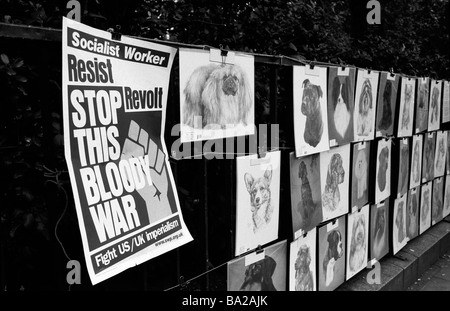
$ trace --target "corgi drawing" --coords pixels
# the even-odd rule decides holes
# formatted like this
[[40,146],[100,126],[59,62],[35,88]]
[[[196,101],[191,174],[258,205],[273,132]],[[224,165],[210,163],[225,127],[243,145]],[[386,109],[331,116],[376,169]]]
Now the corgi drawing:
[[270,222],[273,212],[274,208],[271,202],[271,191],[270,186],[272,175],[272,168],[269,164],[269,166],[262,177],[255,178],[249,173],[245,173],[244,177],[246,186],[248,191],[250,195],[250,199],[252,216],[253,224],[253,232],[256,233],[267,224]]

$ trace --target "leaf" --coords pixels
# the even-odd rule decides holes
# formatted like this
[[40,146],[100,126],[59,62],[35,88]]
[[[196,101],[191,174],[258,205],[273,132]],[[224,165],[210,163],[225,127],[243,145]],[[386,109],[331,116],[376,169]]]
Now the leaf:
[[23,66],[24,65],[24,61],[21,59],[16,59],[13,64],[12,66],[15,68],[19,68]]
[[5,54],[1,54],[0,57],[3,63],[7,65],[9,64],[9,59],[7,55]]
[[295,45],[291,42],[290,44],[289,42],[289,46],[292,50],[297,51],[297,49]]
[[15,78],[17,81],[24,83],[25,83],[29,80],[25,77],[20,75],[16,75]]

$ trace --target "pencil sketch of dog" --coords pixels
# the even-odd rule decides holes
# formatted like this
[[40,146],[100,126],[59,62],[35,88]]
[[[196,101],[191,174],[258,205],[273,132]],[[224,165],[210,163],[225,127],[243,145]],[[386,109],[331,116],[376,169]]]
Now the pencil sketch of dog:
[[407,228],[408,236],[411,237],[415,236],[417,229],[417,216],[418,206],[417,197],[416,195],[412,195],[411,199],[409,202],[409,204],[407,212]]
[[407,190],[408,186],[408,180],[409,160],[409,148],[403,145],[401,147],[400,169],[399,180],[399,186],[398,188],[401,193],[403,193]]
[[354,272],[358,271],[365,263],[366,257],[367,257],[366,252],[366,248],[367,246],[365,240],[366,234],[365,230],[366,226],[364,215],[360,214],[355,216],[355,219],[353,223],[351,240],[350,244],[349,265],[350,270]]
[[371,257],[378,258],[381,256],[381,253],[385,246],[385,230],[387,225],[386,222],[386,209],[382,208],[378,208],[376,212],[375,223],[373,246],[373,256]]
[[427,138],[425,142],[425,145],[423,154],[424,160],[422,173],[423,177],[426,181],[432,180],[434,177],[434,162],[435,150],[435,146],[433,143],[433,138]]
[[362,198],[362,197],[364,193],[367,189],[367,162],[365,152],[360,151],[357,156],[354,168],[355,175],[357,182],[356,196],[358,199]]
[[189,78],[183,91],[185,100],[183,118],[183,123],[188,126],[193,127],[197,127],[197,118],[201,117],[202,125],[203,128],[207,126],[224,128],[228,125],[235,125],[240,124],[247,125],[249,112],[253,106],[253,100],[250,81],[245,71],[237,64],[232,65],[228,64],[224,65],[220,64],[209,64],[195,69]]
[[430,121],[432,122],[430,123],[435,123],[439,121],[438,119],[439,115],[438,116],[439,108],[439,97],[440,93],[438,88],[436,87],[434,87],[432,93],[432,97],[430,105],[431,112],[430,113],[431,117]]
[[386,130],[391,126],[392,122],[392,110],[391,106],[392,86],[392,81],[387,80],[385,86],[383,93],[383,99],[382,103],[383,103],[382,107],[383,111],[382,116],[379,122],[378,126],[380,130]]
[[302,82],[303,92],[301,110],[302,114],[306,116],[306,120],[304,134],[304,141],[313,147],[315,147],[318,145],[322,137],[323,129],[323,124],[321,108],[320,102],[320,98],[322,98],[323,94],[321,87],[319,85],[311,84],[308,78]]
[[302,182],[300,189],[301,197],[302,201],[298,203],[297,207],[299,212],[302,217],[303,226],[302,227],[306,228],[310,226],[312,218],[316,210],[318,204],[315,202],[313,200],[312,192],[309,180],[308,179],[308,174],[306,164],[302,160],[299,165],[299,175],[298,175]]
[[404,238],[405,238],[404,231],[404,221],[403,217],[404,213],[404,201],[400,201],[398,205],[397,213],[395,221],[396,226],[398,230],[397,235],[397,242],[399,243],[403,242]]
[[437,190],[434,190],[433,193],[433,199],[432,206],[433,204],[432,211],[432,219],[438,221],[442,217],[443,209],[442,199],[442,195],[441,191]]
[[334,278],[335,269],[335,265],[337,260],[342,257],[344,251],[342,241],[342,236],[339,230],[336,229],[329,232],[327,238],[328,245],[326,251],[324,259],[322,264],[323,274],[325,278],[325,285],[328,286],[331,284]]
[[326,179],[325,190],[322,195],[323,205],[328,211],[335,211],[338,206],[340,201],[340,197],[339,184],[343,184],[345,176],[345,171],[343,167],[343,161],[341,155],[338,153],[334,153],[332,157],[328,166],[327,174]]
[[402,114],[401,130],[405,130],[409,129],[410,123],[410,113],[411,105],[413,97],[412,90],[412,85],[408,84],[405,85],[404,102]]
[[306,245],[302,245],[297,253],[297,258],[294,265],[295,271],[295,291],[314,291],[314,279],[313,274],[310,268],[311,260],[310,248]]
[[437,154],[435,156],[435,162],[436,160],[435,166],[435,170],[437,173],[441,173],[444,171],[445,167],[444,168],[446,157],[446,150],[444,145],[445,143],[443,138],[440,138],[438,142]]
[[424,223],[427,219],[429,215],[430,211],[429,201],[430,197],[430,193],[429,189],[426,189],[424,192],[422,203],[421,218],[421,222]]
[[387,171],[389,166],[389,149],[387,146],[383,147],[379,155],[378,160],[378,168],[377,181],[379,189],[382,193],[385,189],[387,184],[388,179],[386,175],[387,175]]
[[247,266],[245,273],[245,277],[243,282],[240,288],[241,291],[277,291],[273,283],[273,279],[272,278],[277,265],[276,261],[271,257],[265,254],[265,258]]
[[419,143],[417,140],[414,146],[412,158],[412,162],[413,172],[412,171],[414,183],[418,183],[420,181],[421,173],[420,167],[421,161],[420,156]]
[[357,119],[357,134],[361,136],[368,136],[372,130],[372,122],[371,118],[373,117],[371,112],[373,107],[372,88],[370,80],[366,79],[363,84],[359,100],[359,113]]
[[274,208],[271,202],[271,191],[270,187],[272,175],[272,166],[270,165],[265,171],[262,177],[255,178],[249,173],[245,173],[244,177],[247,190],[250,195],[251,210],[253,223],[253,230],[255,234],[257,232],[270,222],[273,212]]
[[341,82],[340,77],[336,76],[333,81],[332,98],[333,111],[333,115],[334,125],[337,133],[341,138],[341,139],[345,137],[348,128],[351,120],[350,101],[351,92],[350,88],[351,86],[350,79],[347,75]]

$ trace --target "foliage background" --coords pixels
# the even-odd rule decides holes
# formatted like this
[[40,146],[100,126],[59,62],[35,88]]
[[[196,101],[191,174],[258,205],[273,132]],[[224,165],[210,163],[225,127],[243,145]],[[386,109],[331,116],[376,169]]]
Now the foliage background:
[[[200,45],[205,45],[252,53],[289,56],[301,60],[313,60],[380,70],[388,70],[414,76],[426,76],[436,79],[450,79],[450,51],[449,38],[450,6],[447,0],[409,0],[381,1],[381,25],[367,25],[366,20],[366,0],[295,0],[291,1],[271,0],[226,1],[212,0],[129,0],[125,1],[81,0],[83,23],[105,30],[119,25],[122,33],[126,35]],[[75,258],[83,262],[81,244],[63,153],[61,109],[61,76],[60,43],[0,38],[0,169],[1,262],[0,279],[2,289],[66,289],[65,277],[67,257]],[[48,0],[0,0],[0,23],[56,28],[61,28],[61,17],[67,14],[66,1]],[[229,163],[215,165],[210,180],[209,216],[219,219],[210,230],[218,236],[231,225],[234,219],[220,209],[224,202],[234,204],[220,191],[222,174],[229,174]],[[256,87],[257,121],[264,123],[270,118],[270,68],[258,65],[255,79]],[[115,278],[96,287],[100,289],[120,287],[121,282],[129,278],[136,279],[143,272],[152,277],[159,277],[160,269],[168,261],[176,261],[184,254],[183,250],[175,254],[164,256]],[[178,180],[188,223],[196,224],[193,234],[198,238],[204,235],[205,224],[198,223],[198,200],[203,194],[189,188],[188,181]],[[290,124],[291,72],[287,67],[278,71],[278,100],[280,121]],[[145,279],[142,283],[145,289],[159,289],[170,286],[183,268],[178,265],[170,280],[156,285]],[[213,265],[208,261],[206,265],[187,267],[192,275],[199,274]],[[194,174],[204,164],[195,164],[192,170],[182,166],[178,168],[179,175]],[[191,246],[187,253],[197,253],[204,248],[204,244]],[[232,258],[226,254],[210,260],[216,264]],[[63,240],[66,254],[62,252],[55,234],[56,229]],[[293,138],[287,133],[281,135],[286,144]],[[232,241],[216,247],[229,247]],[[190,289],[196,289],[201,285],[191,284]],[[175,90],[171,100],[176,101],[177,94]]]

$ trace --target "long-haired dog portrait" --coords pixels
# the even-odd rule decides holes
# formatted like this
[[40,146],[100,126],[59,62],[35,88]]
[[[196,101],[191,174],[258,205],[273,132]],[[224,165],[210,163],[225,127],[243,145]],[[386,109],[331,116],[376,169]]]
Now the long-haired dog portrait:
[[428,134],[427,137],[425,141],[425,144],[423,154],[423,164],[422,175],[425,180],[428,181],[434,178],[434,166],[435,146],[435,142],[433,138],[428,138]]
[[385,208],[377,208],[375,216],[374,231],[373,248],[372,246],[373,252],[373,256],[371,257],[379,258],[381,255],[382,250],[385,248],[385,241],[386,235],[385,235],[387,224],[387,219],[386,215],[387,211]]
[[404,213],[404,201],[400,201],[397,208],[397,213],[395,221],[395,225],[396,225],[398,231],[397,234],[397,242],[399,243],[403,242],[403,241],[405,237],[404,218],[403,219]]
[[302,201],[298,205],[297,207],[302,217],[303,228],[304,226],[306,228],[310,226],[312,218],[317,208],[317,203],[313,201],[312,191],[308,177],[307,167],[304,161],[301,161],[299,165],[299,173],[298,175],[302,182],[300,189],[301,197]]
[[409,128],[410,124],[410,115],[411,103],[413,98],[412,89],[412,85],[408,84],[405,85],[404,102],[402,114],[401,128],[402,130],[407,129]]
[[353,188],[354,193],[352,194],[358,199],[362,198],[362,197],[367,189],[367,179],[368,165],[365,152],[361,151],[357,155],[354,167],[354,172],[356,179],[356,192]]
[[337,260],[343,256],[344,250],[342,240],[342,236],[339,230],[333,230],[328,233],[327,241],[328,243],[326,250],[325,256],[322,263],[323,274],[325,278],[325,283],[328,287],[332,282],[334,278],[335,266]]
[[413,237],[416,235],[417,229],[417,220],[418,202],[417,197],[416,195],[412,195],[408,205],[407,212],[407,233],[409,237]]
[[446,154],[444,153],[446,152],[444,144],[445,144],[444,139],[445,138],[441,138],[438,142],[437,154],[435,155],[436,159],[435,168],[437,171],[438,172],[442,172],[444,171],[445,159]]
[[439,121],[438,119],[439,115],[438,116],[439,108],[439,98],[440,92],[438,88],[436,87],[434,87],[432,91],[432,96],[430,106],[430,110],[431,120],[430,118],[431,123],[435,123]]
[[379,121],[378,126],[380,130],[387,130],[391,125],[393,120],[392,115],[391,99],[392,93],[392,81],[388,80],[387,79],[383,93],[382,117]]
[[389,149],[387,146],[383,147],[378,157],[378,165],[377,182],[379,190],[382,192],[385,190],[387,183],[387,172],[389,165]]
[[349,266],[350,270],[354,272],[358,271],[365,263],[366,257],[366,249],[367,247],[365,239],[366,235],[366,224],[365,220],[364,215],[360,214],[361,215],[356,215],[353,224],[352,229],[352,233],[350,245]]
[[245,71],[237,64],[232,65],[228,64],[210,64],[196,68],[190,76],[183,92],[185,100],[183,119],[184,124],[191,127],[198,127],[197,121],[200,116],[202,128],[209,126],[213,128],[225,128],[230,125],[235,126],[239,124],[247,125],[249,113],[253,105],[253,100],[250,81]]
[[371,121],[372,116],[371,111],[373,107],[372,86],[370,80],[366,79],[363,83],[361,92],[359,100],[359,113],[357,119],[357,134],[361,136],[368,136],[372,129],[372,119]]
[[272,168],[269,164],[269,166],[265,171],[263,176],[257,178],[253,177],[250,173],[245,173],[244,177],[247,190],[250,195],[251,210],[253,223],[253,229],[254,233],[258,232],[265,225],[270,222],[273,212],[274,208],[271,202],[271,191],[270,187],[272,175]]
[[350,101],[351,92],[350,88],[350,84],[351,85],[349,76],[344,77],[340,77],[336,76],[333,81],[332,94],[333,115],[334,125],[337,133],[341,138],[341,139],[345,137],[348,128],[351,120]]
[[398,189],[400,193],[405,193],[408,187],[408,182],[409,160],[409,150],[408,146],[401,144],[400,151],[400,167],[399,182]]
[[306,245],[302,245],[298,251],[296,260],[294,265],[295,271],[295,291],[314,291],[314,279],[313,274],[310,268],[311,260],[310,248]]
[[[438,221],[442,218],[443,212],[442,195],[442,191],[441,193],[440,189],[433,189],[432,211],[432,220]],[[434,188],[436,184],[435,182],[434,186]]]
[[322,89],[319,85],[311,84],[308,78],[302,82],[303,94],[302,99],[301,110],[302,114],[306,116],[305,128],[304,133],[304,141],[313,147],[315,147],[318,145],[322,137],[323,129],[323,124],[321,108],[320,103],[320,99],[323,95]]
[[340,201],[340,197],[339,184],[342,184],[344,182],[345,172],[343,165],[343,161],[341,155],[338,153],[334,153],[332,157],[328,166],[327,174],[326,179],[325,190],[322,196],[323,203],[327,210],[332,211],[336,210],[338,206]]
[[426,102],[428,98],[428,85],[427,81],[426,83],[419,82],[418,87],[418,107],[423,109],[424,107],[425,109]]
[[277,262],[271,257],[266,255],[265,258],[247,266],[245,273],[245,277],[243,282],[240,288],[241,291],[277,291],[273,283],[272,278],[276,268]]

